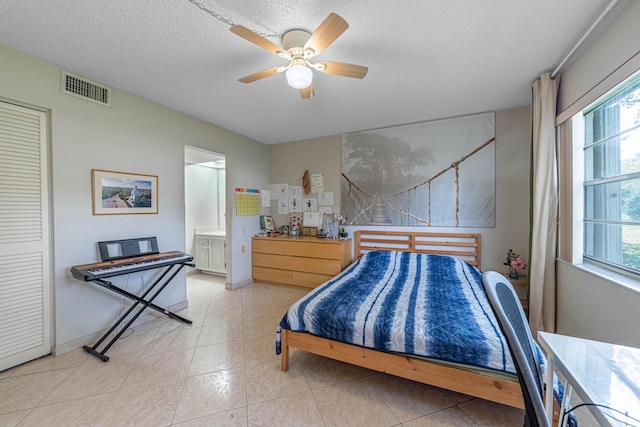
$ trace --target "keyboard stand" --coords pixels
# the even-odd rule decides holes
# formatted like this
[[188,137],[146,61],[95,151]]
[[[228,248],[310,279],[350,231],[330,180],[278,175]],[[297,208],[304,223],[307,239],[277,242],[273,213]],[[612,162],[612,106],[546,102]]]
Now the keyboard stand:
[[[135,301],[136,301],[108,330],[92,347],[86,345],[82,348],[87,352],[99,358],[105,363],[110,359],[105,354],[120,337],[142,313],[147,308],[151,308],[169,317],[183,322],[188,324],[192,324],[191,320],[182,317],[178,315],[152,303],[152,302],[178,273],[185,266],[195,267],[195,264],[185,263],[180,263],[167,266],[160,276],[148,287],[140,297],[116,286],[104,279],[98,279],[92,280],[92,282]],[[98,352],[98,348],[111,334],[137,307],[137,310],[120,331]],[[149,294],[151,298],[145,299]]]

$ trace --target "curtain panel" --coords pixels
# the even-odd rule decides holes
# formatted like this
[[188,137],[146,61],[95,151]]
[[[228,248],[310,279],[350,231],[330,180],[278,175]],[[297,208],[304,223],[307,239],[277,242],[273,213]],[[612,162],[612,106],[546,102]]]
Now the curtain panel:
[[559,77],[553,79],[546,73],[533,83],[532,152],[532,197],[531,228],[529,318],[530,326],[534,334],[541,330],[555,332],[556,275],[555,264],[557,249],[558,194],[556,138],[555,119]]

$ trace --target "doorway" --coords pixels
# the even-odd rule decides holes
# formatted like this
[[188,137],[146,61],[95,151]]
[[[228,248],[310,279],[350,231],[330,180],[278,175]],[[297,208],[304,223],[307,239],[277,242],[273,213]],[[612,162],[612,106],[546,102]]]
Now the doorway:
[[226,159],[225,155],[185,145],[185,245],[187,252],[194,256],[196,269],[208,273],[227,277],[228,256],[227,252],[226,205]]

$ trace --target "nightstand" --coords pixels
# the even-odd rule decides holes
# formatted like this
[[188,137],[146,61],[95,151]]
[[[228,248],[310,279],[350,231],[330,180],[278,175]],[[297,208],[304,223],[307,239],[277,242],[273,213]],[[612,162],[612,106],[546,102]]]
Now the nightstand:
[[528,317],[528,285],[526,276],[521,276],[517,279],[506,276],[510,282],[513,286],[520,300],[522,306],[527,317]]

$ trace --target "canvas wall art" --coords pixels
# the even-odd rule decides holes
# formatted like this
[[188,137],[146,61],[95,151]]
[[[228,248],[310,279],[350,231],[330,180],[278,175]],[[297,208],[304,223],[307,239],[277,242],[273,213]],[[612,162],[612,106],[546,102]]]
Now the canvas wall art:
[[387,226],[495,227],[495,112],[360,132],[342,135],[342,209],[349,225]]

